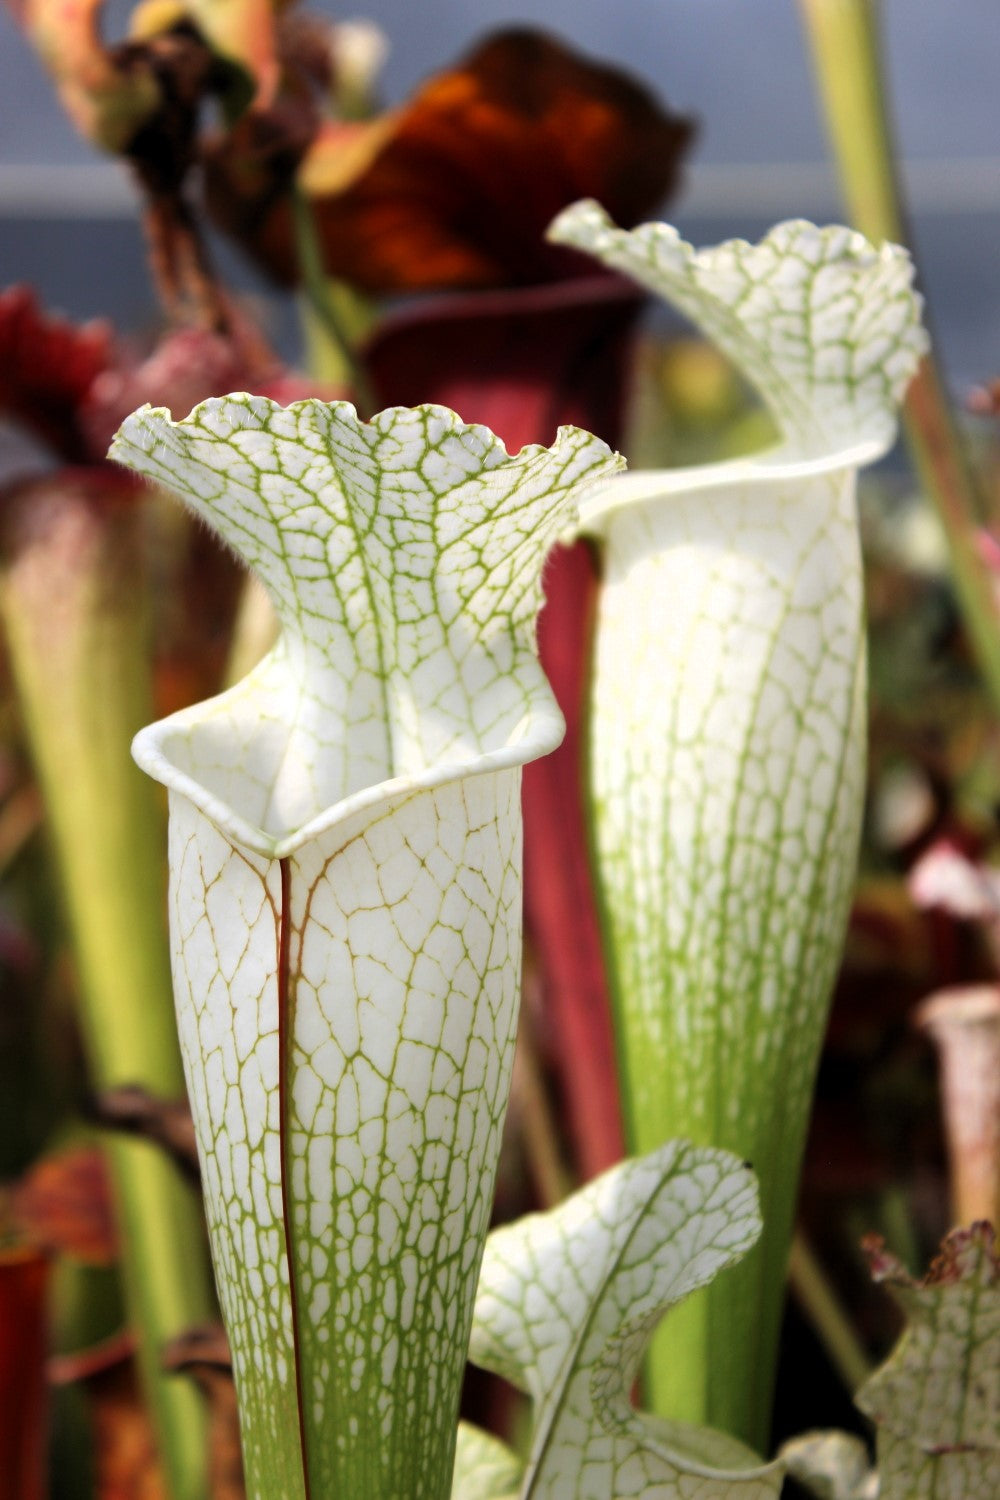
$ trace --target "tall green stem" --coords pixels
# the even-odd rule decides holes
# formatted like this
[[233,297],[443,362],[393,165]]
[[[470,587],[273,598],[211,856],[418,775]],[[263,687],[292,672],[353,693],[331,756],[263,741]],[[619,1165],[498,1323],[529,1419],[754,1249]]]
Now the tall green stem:
[[[28,483],[5,497],[2,609],[12,663],[61,878],[78,973],[82,1023],[93,1083],[99,1090],[135,1082],[164,1097],[181,1096],[184,1088],[173,1011],[164,912],[162,811],[152,789],[129,760],[130,738],[148,715],[150,703],[149,641],[139,555],[140,506],[134,487],[109,470],[86,470]],[[159,1361],[165,1341],[208,1316],[212,1303],[199,1206],[163,1153],[147,1143],[115,1141],[111,1155],[121,1225],[128,1304],[171,1494],[177,1500],[198,1500],[205,1495],[205,1428],[198,1395],[188,1383],[163,1374]]]
[[[876,0],[799,0],[847,209],[855,225],[870,239],[907,243],[906,215],[895,167],[895,155],[883,76]],[[939,369],[932,354],[927,356],[912,384],[904,409],[905,434],[922,484],[935,505],[947,539],[956,590],[974,652],[995,706],[1000,710],[1000,621],[989,574],[975,545],[979,511],[974,482],[959,440]]]
[[863,1347],[816,1255],[802,1233],[797,1233],[793,1239],[789,1260],[789,1279],[790,1287],[813,1330],[848,1392],[852,1394],[871,1376],[872,1367]]

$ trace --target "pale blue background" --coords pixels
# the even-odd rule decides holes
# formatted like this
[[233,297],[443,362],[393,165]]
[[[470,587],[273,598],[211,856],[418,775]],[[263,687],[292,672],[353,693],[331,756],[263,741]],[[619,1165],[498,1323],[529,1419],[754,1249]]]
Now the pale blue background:
[[[772,220],[798,214],[827,220],[842,214],[829,172],[795,0],[608,0],[602,4],[544,0],[531,7],[506,0],[370,0],[340,16],[362,13],[384,26],[393,45],[384,76],[384,94],[393,102],[493,26],[529,20],[562,34],[582,49],[627,65],[674,106],[699,116],[702,131],[674,217],[691,237],[703,242],[738,233],[755,236]],[[960,387],[998,372],[1000,363],[1000,0],[886,0],[881,10],[898,137],[912,191],[916,239],[951,378]],[[0,7],[0,283],[30,277],[50,300],[77,317],[109,312],[126,325],[139,325],[153,316],[138,230],[129,213],[127,189],[74,134],[53,100],[49,85],[7,13]],[[117,2],[108,10],[108,35],[117,35],[127,7]],[[50,175],[59,163],[90,169],[67,177]]]

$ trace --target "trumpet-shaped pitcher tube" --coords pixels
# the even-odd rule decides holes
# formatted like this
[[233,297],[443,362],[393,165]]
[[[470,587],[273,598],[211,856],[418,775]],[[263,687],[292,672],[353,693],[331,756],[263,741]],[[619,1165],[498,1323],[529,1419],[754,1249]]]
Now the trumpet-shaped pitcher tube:
[[520,766],[558,744],[563,724],[533,652],[545,549],[573,517],[578,490],[618,466],[606,445],[575,429],[563,429],[552,450],[533,447],[512,458],[487,429],[466,425],[444,408],[392,409],[362,424],[349,406],[304,402],[288,409],[240,395],[203,404],[182,424],[146,408],[123,425],[113,455],[178,492],[260,575],[282,624],[277,647],[227,694],[142,731],[133,747],[140,765],[170,788],[171,921],[179,1026],[200,1145],[216,1271],[234,1358],[250,1495],[258,1500],[448,1496],[457,1405],[482,1244],[488,1221],[514,1041],[520,948]]
[[779,427],[781,443],[763,456],[703,468],[630,475],[601,487],[585,503],[582,528],[603,541],[605,582],[599,609],[591,718],[592,804],[600,890],[616,1000],[629,1145],[644,1153],[675,1134],[736,1151],[751,1162],[760,1179],[765,1233],[743,1265],[669,1317],[650,1369],[654,1404],[670,1416],[710,1422],[760,1446],[767,1442],[771,1385],[794,1200],[816,1064],[849,907],[864,793],[865,663],[861,561],[855,511],[856,469],[882,455],[893,439],[895,405],[924,345],[907,255],[893,246],[877,251],[848,230],[790,222],[755,247],[739,241],[697,254],[664,224],[619,232],[595,204],[580,204],[562,215],[551,232],[665,295],[714,339],[755,384]]

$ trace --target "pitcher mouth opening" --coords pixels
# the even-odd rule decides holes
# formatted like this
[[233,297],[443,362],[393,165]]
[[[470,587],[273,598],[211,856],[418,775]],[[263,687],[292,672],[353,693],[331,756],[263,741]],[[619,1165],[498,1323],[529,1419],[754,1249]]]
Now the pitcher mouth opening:
[[759,453],[717,463],[665,470],[631,471],[610,479],[590,493],[581,506],[579,529],[585,533],[600,532],[605,519],[626,508],[680,494],[742,482],[762,483],[812,478],[869,465],[883,456],[889,447],[889,440],[869,439],[864,442],[815,457],[803,457],[800,452],[786,444],[780,444]]
[[[557,748],[565,731],[564,719],[546,686],[526,701],[522,712],[492,744],[477,744],[472,737],[452,744],[442,759],[399,773],[382,774],[338,797],[324,797],[322,778],[306,783],[306,795],[281,792],[281,773],[294,749],[294,729],[284,722],[255,720],[251,736],[233,711],[245,696],[242,683],[225,694],[145,727],[133,738],[132,753],[138,765],[154,779],[193,803],[235,846],[270,859],[283,858],[342,821],[404,801],[412,794],[464,778],[514,769]],[[233,730],[242,728],[241,742],[250,755],[239,756]]]

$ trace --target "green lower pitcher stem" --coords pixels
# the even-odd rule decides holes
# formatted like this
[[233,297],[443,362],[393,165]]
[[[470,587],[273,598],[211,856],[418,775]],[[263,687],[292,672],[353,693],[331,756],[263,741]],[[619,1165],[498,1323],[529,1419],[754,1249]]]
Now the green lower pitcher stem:
[[[764,1453],[769,1442],[771,1401],[797,1186],[820,1047],[852,891],[864,782],[864,640],[853,470],[732,479],[646,501],[637,516],[614,512],[606,528],[591,713],[591,813],[629,1153],[643,1155],[676,1137],[733,1152],[752,1167],[759,1181],[764,1229],[759,1242],[737,1266],[669,1314],[651,1349],[646,1397],[658,1416],[719,1428]],[[820,663],[799,651],[811,631],[824,645]]]
[[[2,611],[21,707],[45,802],[48,831],[55,851],[78,974],[80,1015],[93,1087],[98,1091],[134,1083],[161,1097],[178,1098],[184,1090],[174,1018],[164,914],[163,816],[154,791],[130,761],[128,744],[149,713],[151,668],[141,557],[142,497],[112,470],[67,473],[26,484],[6,497]],[[194,1386],[161,1371],[162,1348],[169,1339],[210,1316],[213,1305],[199,1202],[161,1150],[145,1142],[113,1140],[110,1157],[122,1235],[122,1259],[129,1314],[172,1500],[204,1500],[206,1492],[205,1418]]]
[[[739,1145],[750,1164],[782,1162],[780,1176],[772,1170],[763,1172],[762,1211],[769,1233],[734,1268],[672,1309],[652,1339],[644,1371],[643,1397],[646,1407],[672,1418],[738,1435],[761,1453],[767,1452],[786,1277],[787,1248],[791,1235],[802,1141],[786,1142],[779,1154],[764,1136],[751,1144],[743,1133]],[[727,1133],[716,1128],[699,1131],[693,1118],[657,1122],[655,1109],[628,1131],[629,1153],[640,1157],[655,1148],[654,1143],[681,1134],[700,1145],[716,1141]],[[622,1084],[626,1097],[633,1092],[626,1078]]]

